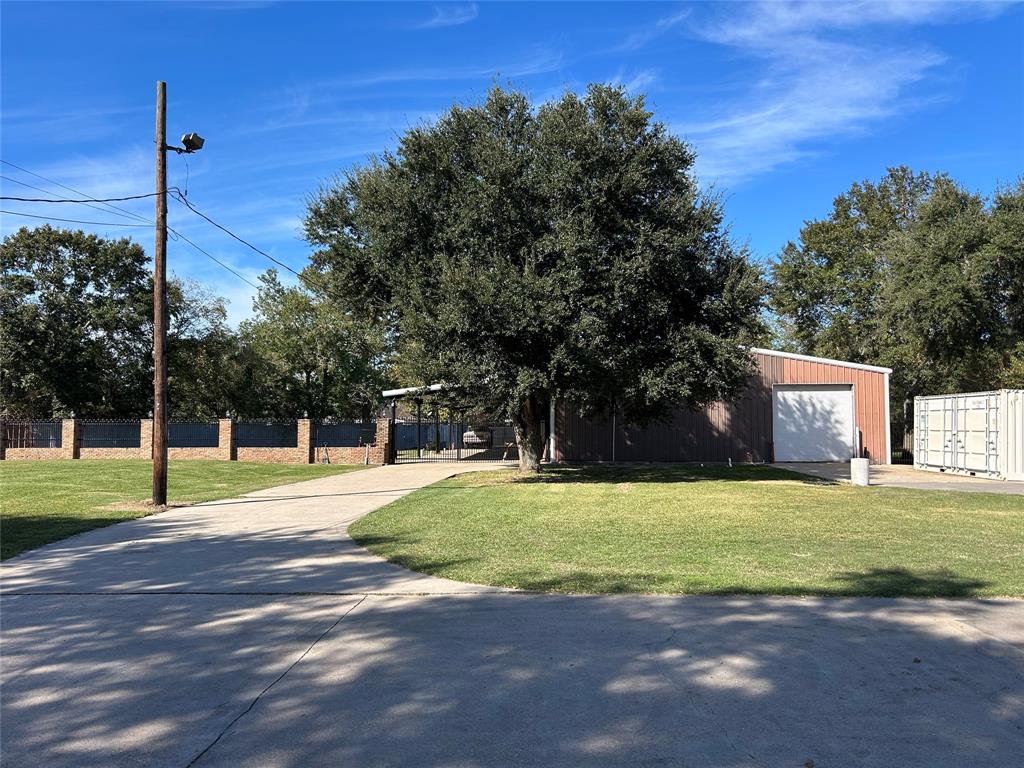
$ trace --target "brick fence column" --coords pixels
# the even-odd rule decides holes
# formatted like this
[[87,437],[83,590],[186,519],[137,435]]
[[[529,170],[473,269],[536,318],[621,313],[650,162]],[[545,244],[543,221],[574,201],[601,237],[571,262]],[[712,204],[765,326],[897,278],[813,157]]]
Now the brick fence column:
[[61,452],[61,458],[70,459],[79,459],[79,425],[76,419],[62,419]]
[[140,422],[140,457],[152,459],[154,446],[153,433],[153,419],[142,419]]
[[374,452],[380,464],[388,464],[393,462],[392,451],[393,429],[392,430],[391,409],[385,408],[378,417],[376,423],[375,448]]
[[307,418],[303,418],[297,420],[297,450],[299,462],[308,464],[313,462],[313,453],[311,420]]
[[218,458],[227,461],[232,461],[236,460],[235,442],[235,423],[233,418],[219,419],[218,454]]

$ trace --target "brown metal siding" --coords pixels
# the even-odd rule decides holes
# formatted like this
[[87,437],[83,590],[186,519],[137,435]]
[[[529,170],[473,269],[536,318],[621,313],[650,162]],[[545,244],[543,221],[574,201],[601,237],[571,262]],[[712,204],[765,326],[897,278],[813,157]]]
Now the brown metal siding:
[[877,462],[886,461],[886,438],[884,374],[830,363],[822,363],[754,353],[759,372],[752,377],[748,387],[735,403],[715,403],[702,411],[678,410],[667,423],[655,423],[642,427],[626,425],[608,418],[584,419],[567,403],[559,403],[556,412],[556,457],[562,460],[577,461],[686,461],[772,461],[772,388],[774,384],[853,384],[855,416],[865,454]]

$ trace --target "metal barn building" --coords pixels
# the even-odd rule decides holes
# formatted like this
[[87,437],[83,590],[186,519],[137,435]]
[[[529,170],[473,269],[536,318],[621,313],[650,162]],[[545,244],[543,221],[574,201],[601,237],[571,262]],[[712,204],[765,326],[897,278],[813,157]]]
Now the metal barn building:
[[595,419],[582,417],[567,403],[552,404],[551,453],[557,461],[624,461],[705,462],[844,461],[854,457],[867,457],[874,463],[889,463],[891,452],[889,433],[889,376],[892,369],[757,348],[751,350],[759,369],[740,398],[732,403],[716,403],[701,411],[678,410],[667,423],[655,423],[642,427],[622,423],[615,418]]

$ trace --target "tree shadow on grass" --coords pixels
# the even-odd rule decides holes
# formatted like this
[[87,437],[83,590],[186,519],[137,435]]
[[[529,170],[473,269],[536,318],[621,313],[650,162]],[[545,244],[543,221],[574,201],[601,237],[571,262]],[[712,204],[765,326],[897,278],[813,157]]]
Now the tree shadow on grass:
[[148,514],[153,510],[144,510],[131,514],[112,515],[97,514],[86,516],[30,515],[4,516],[0,522],[0,560],[6,560],[27,551],[95,529],[134,519]]
[[771,466],[738,464],[732,466],[713,464],[603,464],[599,465],[575,465],[546,467],[538,474],[518,475],[511,482],[527,484],[592,483],[690,483],[704,481],[762,482],[767,481],[795,481],[812,485],[836,485],[835,481],[826,480]]
[[695,584],[689,589],[677,586],[677,580],[670,576],[647,574],[618,575],[575,570],[559,576],[542,575],[535,572],[514,574],[504,585],[513,586],[529,591],[574,594],[675,594],[792,596],[958,598],[981,596],[991,582],[968,578],[943,570],[915,572],[904,568],[887,568],[845,573],[823,581],[820,587],[779,584],[756,587],[737,585],[708,588]]

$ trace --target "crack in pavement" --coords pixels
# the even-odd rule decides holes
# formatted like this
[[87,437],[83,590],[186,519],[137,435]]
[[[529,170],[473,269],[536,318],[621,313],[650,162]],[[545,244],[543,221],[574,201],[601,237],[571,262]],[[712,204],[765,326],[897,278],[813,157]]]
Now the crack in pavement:
[[229,722],[213,740],[187,764],[186,768],[190,768],[196,764],[217,744],[236,723],[253,710],[262,697],[266,694],[309,654],[316,645],[322,640],[352,612],[366,600],[366,596],[364,596],[346,611],[311,644],[307,647],[305,651],[276,678],[263,689],[253,700],[246,709]]

